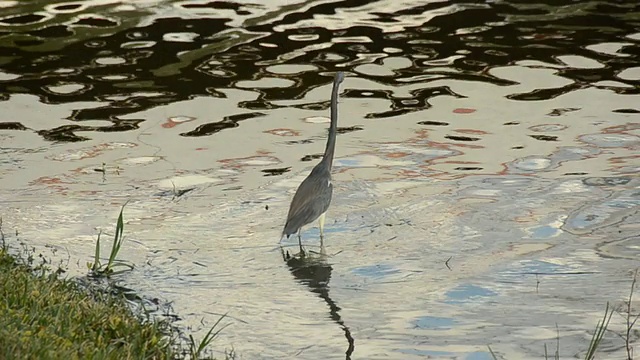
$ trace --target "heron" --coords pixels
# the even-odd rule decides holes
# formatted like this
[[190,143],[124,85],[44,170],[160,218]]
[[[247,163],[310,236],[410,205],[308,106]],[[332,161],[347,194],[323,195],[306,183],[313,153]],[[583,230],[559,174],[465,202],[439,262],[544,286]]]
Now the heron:
[[297,188],[290,205],[286,222],[281,239],[286,235],[287,239],[293,234],[297,233],[300,247],[300,256],[306,256],[301,241],[301,233],[302,227],[318,220],[320,235],[320,244],[321,254],[324,253],[324,229],[325,215],[331,203],[333,186],[331,179],[332,161],[333,161],[336,139],[338,115],[337,105],[340,85],[344,79],[344,72],[337,72],[334,77],[331,96],[330,109],[330,126],[325,151],[321,160]]

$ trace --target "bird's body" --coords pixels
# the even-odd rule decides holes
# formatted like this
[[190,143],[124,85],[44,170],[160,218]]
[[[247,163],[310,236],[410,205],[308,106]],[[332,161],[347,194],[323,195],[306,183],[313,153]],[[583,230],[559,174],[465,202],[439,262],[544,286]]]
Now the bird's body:
[[[301,227],[310,223],[316,220],[328,210],[331,201],[333,186],[330,180],[330,172],[317,165],[310,174],[300,185],[291,201],[299,206],[290,208],[283,233],[287,237],[298,232]],[[313,194],[313,198],[306,196],[306,194]]]
[[323,231],[325,214],[329,207],[331,202],[333,187],[331,180],[331,172],[336,140],[337,124],[337,102],[339,87],[344,78],[342,71],[335,74],[333,85],[331,99],[331,123],[325,152],[321,161],[313,168],[311,172],[299,186],[291,202],[286,223],[283,230],[282,236],[288,237],[296,232],[298,236],[301,254],[304,255],[304,251],[301,243],[301,228],[319,218],[319,222],[321,245],[321,252],[324,252],[323,239]]

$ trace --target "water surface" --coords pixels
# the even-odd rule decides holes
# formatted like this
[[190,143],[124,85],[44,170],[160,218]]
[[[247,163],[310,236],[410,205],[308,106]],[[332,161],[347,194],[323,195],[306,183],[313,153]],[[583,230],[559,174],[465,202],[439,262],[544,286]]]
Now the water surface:
[[[99,229],[111,234],[120,206],[130,199],[125,211],[127,241],[122,256],[137,267],[119,280],[146,298],[171,302],[181,324],[201,337],[224,312],[230,323],[213,345],[220,349],[233,347],[241,359],[342,359],[404,359],[423,358],[490,359],[487,344],[503,359],[541,359],[545,343],[553,350],[559,327],[562,357],[582,357],[607,301],[617,306],[628,296],[632,272],[638,263],[640,118],[639,5],[621,1],[542,3],[496,1],[479,4],[456,1],[331,1],[250,3],[189,1],[119,2],[97,0],[80,2],[0,2],[0,211],[9,242],[22,241],[68,261],[70,274],[85,274]],[[278,243],[291,196],[324,150],[331,82],[335,70],[347,72],[340,99],[340,130],[334,165],[334,196],[326,227],[329,259],[310,263],[284,262]],[[607,358],[624,358],[624,343],[614,332],[606,334],[601,348]],[[312,226],[302,235],[311,250],[318,245],[318,229]],[[613,332],[625,329],[621,316],[612,317]]]

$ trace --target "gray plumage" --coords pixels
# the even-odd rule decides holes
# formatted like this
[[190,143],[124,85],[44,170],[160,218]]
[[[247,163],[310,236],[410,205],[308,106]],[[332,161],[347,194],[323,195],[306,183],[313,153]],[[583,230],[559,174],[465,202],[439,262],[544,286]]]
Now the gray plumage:
[[321,249],[323,252],[323,233],[324,215],[330,206],[332,195],[333,186],[331,182],[331,171],[335,148],[338,116],[337,115],[337,103],[339,87],[344,79],[344,73],[338,71],[334,78],[331,97],[331,121],[327,143],[322,160],[315,166],[311,172],[299,186],[291,202],[286,223],[284,227],[282,235],[288,238],[293,234],[298,233],[299,242],[301,254],[305,255],[302,246],[300,232],[302,227],[320,218],[320,229]]
[[322,163],[318,163],[314,168],[310,174],[299,186],[292,200],[283,233],[287,237],[298,232],[301,227],[314,221],[327,211],[331,202],[333,186],[330,181],[331,178],[330,171],[324,167]]

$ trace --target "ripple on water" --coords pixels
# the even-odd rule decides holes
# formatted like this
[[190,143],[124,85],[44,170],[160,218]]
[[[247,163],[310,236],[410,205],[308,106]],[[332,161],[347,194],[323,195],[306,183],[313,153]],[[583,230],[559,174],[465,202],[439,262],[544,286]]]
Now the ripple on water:
[[358,267],[351,270],[354,274],[364,277],[372,279],[380,279],[388,277],[392,275],[400,273],[400,270],[390,265],[384,264],[377,264],[368,266]]
[[525,231],[529,234],[529,238],[536,239],[546,239],[558,236],[563,232],[559,227],[563,224],[560,222],[546,225],[542,225],[526,228]]
[[167,33],[163,34],[163,38],[162,36],[163,41],[172,42],[192,42],[201,35],[198,35],[200,34],[189,32],[176,32],[172,33]]
[[5,81],[14,80],[20,78],[20,75],[8,73],[6,72],[0,71],[0,81]]
[[559,183],[554,186],[551,192],[553,194],[574,194],[586,192],[593,192],[593,190],[589,188],[583,182],[583,180],[576,179],[574,180],[570,180]]
[[168,118],[166,122],[161,125],[164,128],[172,128],[180,124],[196,120],[196,118],[195,117],[179,115],[177,116],[173,116]]
[[132,49],[149,48],[154,46],[158,43],[154,41],[132,41],[130,42],[122,43],[120,48],[127,49]]
[[585,48],[592,51],[608,55],[616,56],[621,57],[628,57],[632,55],[626,54],[620,52],[624,47],[628,46],[632,46],[634,44],[627,42],[607,42],[605,43],[601,43],[589,45],[588,44]]
[[585,206],[571,213],[564,223],[563,230],[576,234],[586,234],[604,227],[622,222],[626,217],[639,211],[640,207],[640,192],[636,189],[628,189],[630,190],[619,191],[612,196],[600,201],[587,203]]
[[618,177],[591,177],[583,179],[582,181],[584,185],[591,186],[608,186],[625,185],[631,181],[631,177],[622,176]]
[[113,142],[111,143],[106,143],[97,145],[92,147],[88,147],[76,150],[69,150],[61,154],[51,155],[47,156],[47,158],[56,161],[69,161],[80,160],[89,158],[93,158],[101,154],[106,151],[110,150],[128,148],[133,148],[137,146],[136,144],[132,143],[127,143]]
[[580,141],[601,147],[623,147],[636,146],[640,144],[640,137],[634,135],[626,134],[590,134],[578,137]]
[[68,95],[75,94],[79,94],[88,90],[92,87],[88,85],[79,84],[75,83],[68,83],[66,84],[60,84],[52,86],[46,86],[45,91],[53,94]]
[[[87,4],[83,4],[80,2],[75,3],[71,3],[55,4],[48,5],[44,7],[47,12],[54,14],[66,14],[79,12],[85,10],[88,6]],[[7,1],[2,1],[5,2]]]
[[634,260],[640,259],[640,236],[634,235],[619,240],[607,241],[598,245],[596,249],[599,255],[612,258],[624,258]]
[[361,168],[368,167],[389,166],[409,166],[415,163],[411,162],[413,161],[385,160],[380,157],[372,155],[366,155],[362,154],[364,155],[359,155],[348,158],[336,159],[334,161],[334,167]]
[[426,316],[421,316],[416,319],[412,322],[415,327],[420,329],[439,330],[446,330],[450,329],[458,323],[455,319],[446,317]]
[[126,59],[121,57],[117,57],[113,56],[115,57],[107,57],[97,58],[93,61],[97,64],[102,65],[119,65],[127,63]]
[[445,303],[452,304],[461,304],[471,302],[481,301],[489,297],[493,297],[499,295],[494,291],[484,287],[471,284],[461,284],[450,290],[445,294],[446,298]]
[[477,351],[479,352],[474,352],[467,354],[464,358],[464,360],[494,360],[494,356],[491,353],[487,352]]
[[416,155],[420,156],[421,160],[425,161],[440,158],[450,157],[463,154],[461,153],[463,152],[450,149],[437,148],[433,147],[415,146],[398,143],[390,143],[386,144],[380,144],[378,148],[385,152],[388,157],[398,157],[393,155],[403,153]]
[[291,87],[296,84],[294,81],[287,79],[275,77],[264,77],[258,80],[246,80],[236,82],[236,87],[248,89],[267,88],[286,88]]
[[529,127],[530,131],[541,132],[552,132],[559,131],[567,129],[567,125],[557,124],[539,124],[541,125],[537,125]]
[[132,74],[116,74],[112,75],[106,75],[102,76],[98,75],[94,75],[90,76],[92,79],[104,81],[118,81],[131,80],[135,78],[136,77]]
[[[0,185],[17,209],[6,212],[28,241],[68,243],[74,258],[91,251],[96,227],[110,229],[119,208],[107,205],[133,197],[124,214],[131,227],[133,258],[143,265],[129,280],[139,291],[172,301],[188,326],[217,320],[210,314],[228,309],[244,322],[223,332],[222,346],[239,343],[238,353],[245,358],[344,358],[344,334],[336,325],[337,310],[356,338],[355,358],[419,358],[492,359],[485,346],[493,341],[500,356],[517,359],[539,355],[544,341],[555,341],[554,321],[579,330],[563,341],[564,352],[574,354],[584,349],[584,324],[593,320],[593,306],[620,288],[609,281],[629,269],[640,256],[637,183],[638,106],[633,86],[640,77],[636,44],[640,37],[632,17],[634,2],[583,2],[575,12],[551,3],[505,7],[503,2],[432,2],[418,1],[344,2],[328,15],[314,6],[288,7],[285,1],[269,2],[266,8],[205,0],[168,6],[162,1],[133,2],[111,1],[0,1],[7,14],[0,21],[21,33],[5,43],[16,56],[2,58],[0,101],[14,111],[6,121],[23,121],[30,129],[4,129],[0,135]],[[351,74],[341,95],[342,127],[367,122],[355,142],[339,141],[334,202],[327,226],[329,252],[346,250],[332,259],[331,284],[300,286],[282,265],[275,243],[291,197],[308,170],[266,181],[259,175],[283,172],[299,158],[316,161],[325,136],[300,137],[295,125],[325,133],[330,77],[339,68]],[[33,143],[30,131],[75,126],[111,141],[136,141],[122,149],[91,138],[84,143]],[[140,133],[118,119],[145,119],[140,128],[155,138],[165,163],[134,138]],[[556,282],[585,264],[596,265],[603,276],[580,277],[579,282]],[[128,170],[99,184],[95,171],[102,163]],[[227,119],[183,134],[175,131],[208,117]],[[208,191],[176,203],[146,194],[174,197],[198,187]],[[186,100],[200,97],[217,104],[206,114]],[[13,179],[38,180],[15,197]],[[467,256],[464,266],[452,259],[450,272],[442,263],[449,253]],[[549,273],[538,294],[532,295],[536,280],[530,273]],[[246,111],[264,111],[265,121],[243,121]],[[631,261],[602,261],[594,250],[594,243],[607,240],[596,249],[604,256],[627,258]],[[447,178],[461,174],[440,166],[461,170],[486,169],[467,177]],[[318,244],[315,223],[304,238]],[[234,132],[217,132],[228,125],[240,127]],[[564,26],[585,20],[591,27]],[[277,323],[294,307],[290,321]],[[115,126],[108,128],[99,122],[111,119]],[[248,12],[261,21],[244,21]],[[26,92],[34,102],[19,102]],[[30,117],[42,117],[42,123],[29,122]]]
[[161,180],[156,183],[159,188],[164,189],[184,188],[189,187],[206,184],[217,183],[224,181],[219,178],[210,177],[202,175],[183,175]]
[[480,182],[482,186],[486,186],[497,187],[501,189],[517,189],[529,187],[533,181],[530,177],[520,176],[502,176],[500,177],[489,177],[483,178]]
[[462,197],[485,197],[496,198],[502,195],[503,191],[499,189],[482,189],[470,187],[463,190],[458,194]]
[[525,277],[538,274],[560,274],[570,272],[575,270],[574,267],[567,265],[545,260],[523,260],[510,264],[508,269],[503,270],[499,274],[506,277]]
[[330,121],[330,119],[328,117],[324,116],[310,116],[312,117],[307,117],[303,119],[304,122],[311,123],[329,123]]
[[449,358],[455,356],[456,354],[452,352],[443,351],[427,350],[411,349],[406,348],[402,349],[398,349],[397,352],[408,355],[412,355],[417,356],[429,358],[440,358],[445,357]]
[[115,161],[118,163],[120,163],[128,165],[146,165],[157,161],[161,159],[162,159],[162,157],[156,156],[143,156],[139,157],[126,158]]
[[515,160],[511,163],[514,168],[520,170],[530,172],[535,171],[546,170],[551,166],[552,162],[549,158],[534,156],[524,158]]
[[632,68],[628,68],[623,70],[617,75],[619,78],[627,80],[636,81],[640,80],[640,67],[634,67]]
[[315,71],[317,70],[317,67],[307,64],[302,65],[300,64],[288,64],[284,65],[275,65],[267,67],[265,70],[274,74],[298,74],[306,72]]
[[259,156],[254,156],[242,158],[228,159],[220,160],[226,167],[235,169],[239,169],[248,166],[269,166],[281,163],[281,162],[278,158],[271,156],[265,156],[257,155]]

